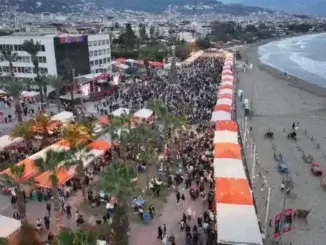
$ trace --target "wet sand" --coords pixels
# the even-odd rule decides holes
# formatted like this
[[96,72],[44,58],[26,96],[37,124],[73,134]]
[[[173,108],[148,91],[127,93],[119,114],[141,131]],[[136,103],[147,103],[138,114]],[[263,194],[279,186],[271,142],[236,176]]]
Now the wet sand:
[[[258,161],[254,173],[253,188],[261,220],[263,224],[266,210],[267,192],[267,185],[271,188],[269,219],[274,220],[275,215],[281,211],[283,206],[283,194],[280,190],[282,176],[278,171],[278,165],[273,156],[273,145],[282,155],[284,161],[288,164],[293,185],[292,195],[286,199],[286,208],[311,210],[306,222],[294,219],[292,231],[282,236],[282,241],[296,245],[324,245],[326,240],[326,213],[323,209],[326,205],[326,193],[321,188],[320,184],[321,178],[314,176],[311,172],[311,165],[304,162],[300,148],[307,154],[310,153],[313,157],[315,162],[319,162],[322,170],[326,172],[326,89],[310,84],[303,80],[291,76],[287,76],[275,69],[260,63],[257,57],[257,51],[258,45],[244,47],[242,52],[244,59],[253,65],[253,69],[243,72],[239,70],[239,88],[244,90],[244,94],[250,101],[253,97],[252,107],[255,115],[248,122],[248,127],[253,127],[252,138],[257,147],[257,155]],[[298,141],[292,141],[287,139],[286,135],[292,131],[292,122],[299,122]],[[249,136],[246,147],[249,172],[252,172],[252,155],[251,139]],[[269,129],[274,132],[274,140],[264,139],[264,134]],[[272,236],[274,228],[269,226],[267,234]],[[266,178],[266,184],[262,184]]]

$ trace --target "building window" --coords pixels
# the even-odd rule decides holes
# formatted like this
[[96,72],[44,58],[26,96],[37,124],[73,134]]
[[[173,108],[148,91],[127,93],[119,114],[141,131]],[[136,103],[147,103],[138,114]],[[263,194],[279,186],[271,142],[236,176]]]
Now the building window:
[[23,51],[22,45],[18,45],[18,51]]
[[94,52],[94,56],[97,56],[98,51],[96,49]]
[[101,45],[101,41],[99,41],[101,40],[97,41],[98,46],[99,46]]
[[90,66],[93,66],[94,65],[94,61],[91,61],[90,64]]
[[14,51],[18,51],[18,45],[14,45]]
[[102,50],[98,50],[98,54],[99,56],[102,55]]
[[109,39],[107,39],[106,42],[106,44],[110,45],[109,44]]
[[45,51],[45,46],[43,45],[41,45],[41,51]]
[[93,43],[94,45],[92,46],[97,46],[97,42],[95,40]]
[[46,68],[42,68],[41,66],[40,71],[40,73],[43,74],[47,74],[48,73],[48,69]]
[[99,61],[100,66],[101,65],[102,65],[103,62],[101,58]]
[[94,53],[93,51],[90,51],[89,54],[90,57],[92,57]]
[[98,60],[95,60],[95,65],[98,65]]
[[107,63],[106,62],[106,58],[103,59],[103,64]]
[[3,69],[4,72],[9,72],[9,66],[4,66]]
[[89,47],[93,46],[93,42],[91,40],[88,44]]
[[102,40],[102,45],[105,45],[105,40]]
[[110,63],[111,61],[111,57],[107,57],[107,62]]

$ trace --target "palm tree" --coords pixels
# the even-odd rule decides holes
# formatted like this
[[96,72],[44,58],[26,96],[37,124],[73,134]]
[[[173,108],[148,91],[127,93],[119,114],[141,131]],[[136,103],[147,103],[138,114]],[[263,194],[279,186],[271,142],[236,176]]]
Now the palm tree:
[[34,43],[34,40],[32,39],[30,40],[25,40],[22,46],[23,50],[29,54],[33,63],[35,70],[36,75],[35,79],[36,83],[38,86],[40,94],[41,108],[42,112],[43,110],[44,94],[43,94],[41,77],[39,65],[38,54],[41,50],[41,44],[38,42]]
[[46,83],[48,84],[55,90],[56,94],[56,101],[57,111],[59,114],[60,110],[60,91],[66,84],[66,82],[62,77],[58,76],[47,76],[45,79]]
[[127,198],[132,195],[133,189],[132,183],[131,181],[136,175],[135,171],[129,166],[125,164],[111,164],[106,171],[103,176],[102,185],[103,191],[104,191],[113,195],[117,197],[118,203],[113,220],[112,225],[113,233],[112,235],[113,245],[128,245],[128,236],[129,224],[127,212],[128,210],[128,202],[131,201]]
[[67,140],[70,144],[70,145],[71,148],[75,148],[77,146],[81,139],[85,139],[87,141],[92,139],[92,137],[90,133],[90,131],[86,126],[81,123],[77,123],[68,126],[63,129],[63,139]]
[[10,168],[10,172],[6,174],[6,173],[0,174],[2,175],[1,177],[7,181],[15,187],[17,191],[16,196],[17,194],[17,198],[18,212],[20,216],[21,222],[22,224],[26,222],[27,222],[26,217],[26,209],[24,197],[22,189],[22,185],[26,182],[23,178],[25,171],[25,165],[23,164],[21,165],[12,165]]
[[4,60],[8,62],[9,62],[9,69],[10,75],[12,78],[16,75],[14,75],[14,70],[13,63],[20,60],[20,58],[16,52],[15,53],[10,49],[3,49],[5,50],[1,50],[1,54]]
[[60,245],[96,245],[97,243],[97,239],[96,232],[88,230],[82,229],[75,230],[75,231],[69,228],[64,228],[56,238],[57,244]]
[[[61,167],[62,163],[67,160],[70,159],[70,153],[65,151],[58,151],[60,152],[50,150],[46,152],[45,158],[39,158],[35,160],[35,166],[38,168],[39,172],[44,172],[48,171],[50,172],[49,176],[49,180],[51,184],[54,201],[54,208],[55,216],[56,230],[58,234],[60,233],[61,229],[61,221],[60,202],[58,189],[59,187],[59,180],[57,174],[58,167]],[[68,168],[69,166],[67,165],[63,165],[62,168]]]
[[152,147],[147,147],[149,148],[142,147],[138,155],[138,158],[140,162],[145,164],[146,166],[146,172],[147,188],[149,185],[149,171],[150,165],[151,167],[154,162],[156,164],[158,160],[158,156],[156,150]]
[[32,140],[34,136],[34,133],[32,125],[30,122],[21,122],[15,126],[15,127],[12,131],[11,130],[10,137],[15,138],[19,137],[24,139],[25,143],[29,146],[32,145]]
[[15,111],[17,114],[18,122],[22,122],[22,111],[20,101],[20,97],[25,88],[26,87],[24,83],[22,83],[19,81],[14,77],[10,76],[11,77],[1,77],[0,82],[0,84],[3,90],[13,97],[15,102]]

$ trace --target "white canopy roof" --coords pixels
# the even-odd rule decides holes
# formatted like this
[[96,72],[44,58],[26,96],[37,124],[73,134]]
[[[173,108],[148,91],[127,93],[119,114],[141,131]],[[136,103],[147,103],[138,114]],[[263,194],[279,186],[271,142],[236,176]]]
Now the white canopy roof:
[[227,244],[250,244],[261,245],[263,244],[262,239],[254,206],[252,205],[238,205],[220,204],[218,203],[216,207],[217,213],[217,223],[218,239],[218,243]]
[[229,143],[238,144],[238,134],[237,132],[229,131],[215,131],[214,134],[214,144],[217,143]]
[[111,113],[113,116],[117,116],[117,117],[122,115],[124,114],[128,115],[130,114],[130,110],[127,108],[119,108],[115,110]]
[[83,161],[83,165],[84,169],[88,167],[90,163],[91,163],[96,159],[104,154],[104,152],[103,150],[99,150],[93,149],[86,152],[86,150],[84,150],[80,152],[76,153],[76,156],[78,160],[82,160]]
[[223,111],[215,111],[212,113],[212,117],[211,121],[215,122],[221,120],[231,120],[231,113]]
[[0,237],[7,238],[13,234],[21,228],[21,222],[18,220],[1,215],[0,216]]
[[222,75],[222,79],[220,80],[224,81],[222,80],[229,78],[234,79],[234,76],[230,75]]
[[233,90],[231,89],[226,89],[228,88],[219,90],[219,94],[233,94]]
[[1,137],[0,138],[0,150],[1,150],[13,144],[18,143],[23,141],[23,138],[18,137],[16,138],[11,138],[10,135],[5,135]]
[[93,134],[93,136],[95,136],[102,132],[103,128],[101,124],[97,123],[94,125]]
[[27,157],[28,159],[35,160],[39,158],[41,158],[45,159],[47,151],[51,150],[56,151],[60,151],[69,150],[69,147],[59,146],[54,144],[52,145],[51,145],[32,155]]
[[232,85],[233,87],[233,82],[229,81],[222,81],[220,85],[220,86],[227,85]]
[[218,158],[214,158],[214,177],[217,178],[237,178],[246,179],[246,173],[245,173],[243,165],[242,160],[236,159]]
[[134,114],[134,117],[145,119],[148,119],[151,115],[152,117],[153,111],[149,109],[144,108],[139,110]]
[[219,105],[227,105],[231,106],[232,104],[232,100],[230,99],[224,98],[222,99],[218,99],[216,104]]
[[73,113],[65,111],[64,111],[62,112],[61,112],[55,115],[50,119],[52,120],[56,120],[60,121],[65,124],[70,123],[73,119],[74,118]]

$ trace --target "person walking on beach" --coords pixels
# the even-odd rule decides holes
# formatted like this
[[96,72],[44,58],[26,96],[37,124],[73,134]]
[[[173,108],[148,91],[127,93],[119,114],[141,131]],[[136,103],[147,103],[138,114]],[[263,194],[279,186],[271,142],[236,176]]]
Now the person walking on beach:
[[162,240],[163,238],[163,231],[161,227],[162,226],[158,226],[158,234],[157,239],[158,239]]

